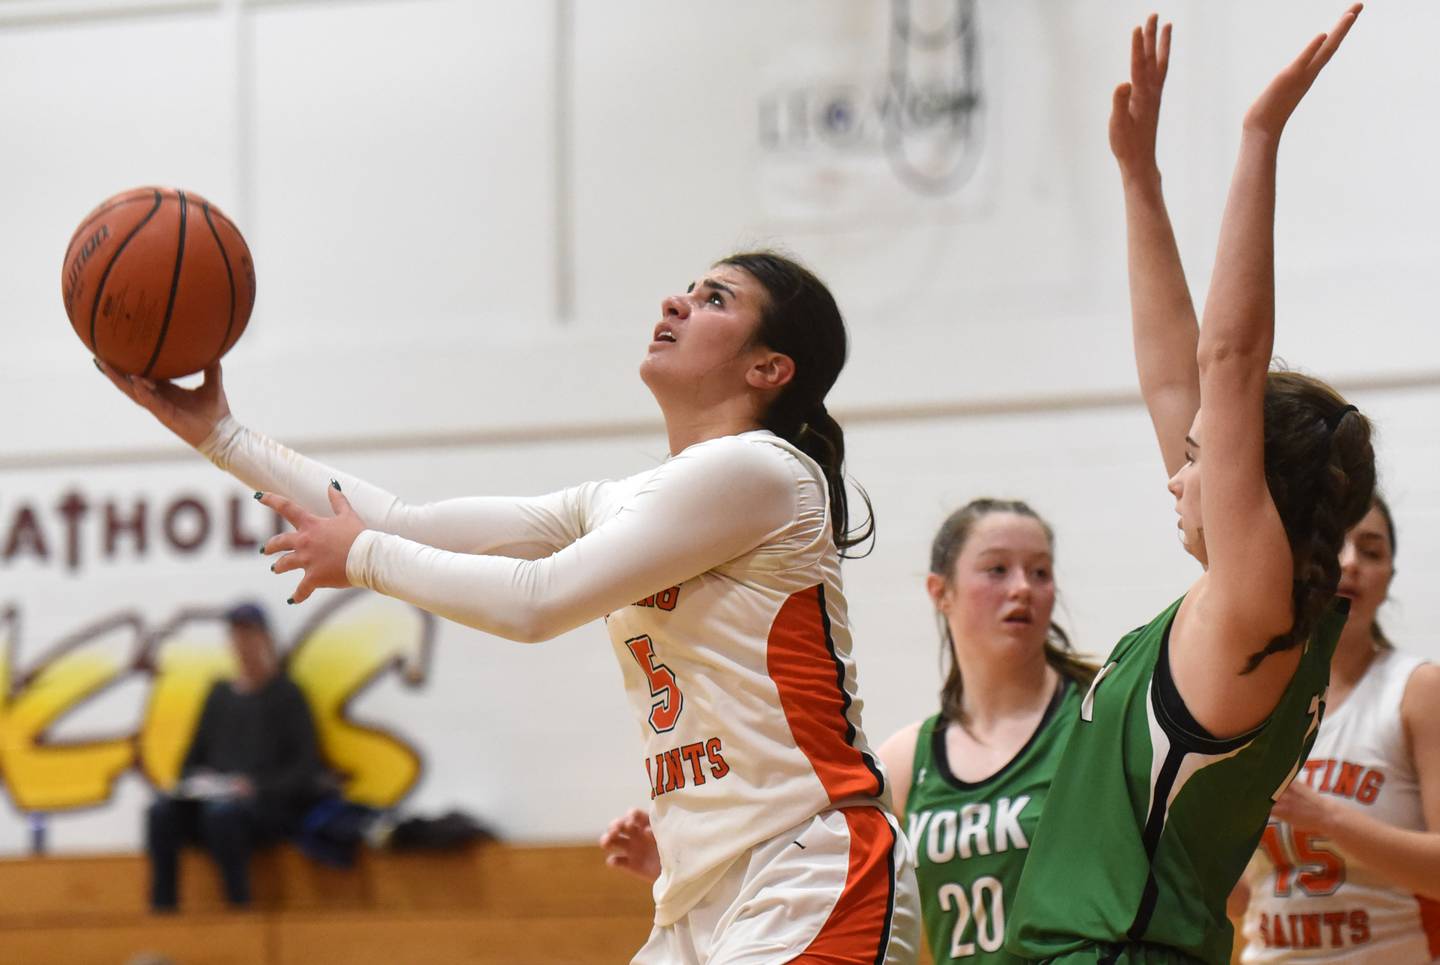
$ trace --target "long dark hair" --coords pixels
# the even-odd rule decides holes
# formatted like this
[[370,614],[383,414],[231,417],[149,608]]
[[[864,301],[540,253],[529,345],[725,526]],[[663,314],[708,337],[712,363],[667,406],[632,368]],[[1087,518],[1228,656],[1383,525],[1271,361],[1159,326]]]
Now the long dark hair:
[[[1055,545],[1054,531],[1049,524],[1024,501],[982,498],[973,500],[953,513],[944,521],[931,544],[930,572],[949,583],[953,577],[955,563],[979,520],[996,513],[1007,513],[1035,520],[1043,530],[1053,556]],[[1044,649],[1046,662],[1062,676],[1088,688],[1097,671],[1096,667],[1075,652],[1068,633],[1052,620],[1048,628]],[[963,724],[963,679],[953,652],[953,641],[948,624],[941,616],[942,644],[941,656],[942,668],[948,662],[948,671],[940,693],[942,717]]]
[[863,488],[855,487],[866,508],[866,520],[852,532],[850,528],[844,469],[845,444],[843,430],[825,409],[824,400],[846,362],[848,341],[842,316],[830,291],[812,272],[791,259],[770,251],[735,253],[716,263],[742,269],[759,282],[768,294],[754,342],[792,358],[795,374],[774,400],[764,418],[763,426],[802,450],[819,464],[827,480],[834,541],[843,556],[864,556],[847,551],[872,539],[875,531],[873,508]]
[[1323,610],[1332,601],[1340,578],[1339,555],[1347,531],[1362,519],[1374,502],[1375,469],[1370,422],[1328,384],[1316,378],[1291,371],[1273,371],[1267,377],[1263,406],[1265,475],[1269,493],[1284,526],[1294,561],[1292,628],[1249,657],[1244,673],[1252,671],[1268,656],[1307,642]]
[[[1374,508],[1379,510],[1385,523],[1389,546],[1392,567],[1391,580],[1394,575],[1394,560],[1396,552],[1396,531],[1392,513],[1385,499],[1377,492],[1374,497],[1372,504]],[[1384,633],[1377,619],[1372,622],[1372,635],[1376,648],[1383,650],[1394,650],[1393,644]]]

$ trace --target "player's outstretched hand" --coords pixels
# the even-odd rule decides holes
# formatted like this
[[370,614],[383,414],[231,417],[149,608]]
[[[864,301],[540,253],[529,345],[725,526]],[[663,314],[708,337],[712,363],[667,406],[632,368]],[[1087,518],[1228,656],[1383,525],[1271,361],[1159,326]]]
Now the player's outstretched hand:
[[1157,176],[1156,141],[1161,97],[1168,69],[1172,25],[1168,23],[1159,28],[1157,15],[1151,14],[1143,26],[1134,28],[1132,34],[1129,82],[1120,84],[1114,92],[1109,127],[1110,146],[1125,178]]
[[275,493],[256,493],[260,502],[278,513],[294,527],[294,532],[286,532],[271,538],[260,548],[264,555],[284,554],[271,567],[272,572],[281,573],[299,569],[304,571],[302,579],[288,603],[302,604],[316,588],[341,588],[351,586],[345,570],[349,552],[355,540],[366,527],[342,494],[338,483],[333,480],[327,493],[335,515],[331,517],[315,516],[290,500]]
[[660,875],[660,864],[658,850],[648,814],[640,809],[633,809],[612,822],[599,840],[609,866],[625,870],[649,882],[655,881]]
[[126,376],[96,358],[95,365],[121,392],[150,413],[159,421],[192,447],[197,446],[207,438],[218,423],[231,412],[224,391],[220,363],[216,362],[205,370],[203,384],[193,389],[185,389],[169,381],[154,381],[137,376]]
[[1294,61],[1278,74],[1247,112],[1244,121],[1245,132],[1278,139],[1286,123],[1323,68],[1335,53],[1360,14],[1363,5],[1357,3],[1349,8],[1328,34],[1320,34],[1311,41]]

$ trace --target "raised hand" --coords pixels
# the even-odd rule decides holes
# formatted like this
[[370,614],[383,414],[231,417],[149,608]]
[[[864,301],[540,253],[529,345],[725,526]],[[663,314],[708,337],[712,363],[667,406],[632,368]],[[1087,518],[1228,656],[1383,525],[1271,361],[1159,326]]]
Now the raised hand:
[[1120,166],[1123,177],[1158,175],[1156,160],[1156,140],[1161,96],[1168,70],[1171,36],[1171,23],[1159,28],[1157,15],[1152,14],[1142,27],[1136,27],[1132,34],[1129,82],[1120,84],[1114,92],[1109,127],[1110,146]]
[[633,809],[612,822],[599,840],[609,866],[627,871],[648,882],[652,882],[658,878],[661,872],[658,850],[648,814],[640,809]]
[[1156,154],[1156,140],[1162,91],[1168,71],[1171,46],[1171,25],[1161,27],[1153,14],[1131,34],[1130,80],[1115,89],[1109,126],[1110,145],[1120,167],[1125,204],[1128,272],[1135,360],[1142,396],[1150,414],[1168,476],[1174,474],[1185,461],[1183,440],[1199,407],[1199,381],[1195,351],[1198,328],[1187,282],[1164,199]]
[[230,413],[223,385],[221,368],[218,361],[204,371],[204,382],[196,389],[185,389],[169,381],[154,381],[136,376],[123,375],[96,358],[96,367],[124,394],[147,411],[189,445],[197,446],[207,438],[218,423]]
[[1291,115],[1322,70],[1334,54],[1355,22],[1363,8],[1362,3],[1351,6],[1328,34],[1320,34],[1309,43],[1295,60],[1277,75],[1248,111],[1244,120],[1244,130],[1277,139]]
[[286,532],[271,538],[261,548],[261,554],[285,553],[270,568],[277,574],[299,569],[304,571],[303,578],[288,602],[292,604],[303,603],[316,588],[341,588],[350,586],[346,566],[350,549],[356,538],[367,528],[340,491],[339,484],[332,480],[328,495],[334,516],[324,517],[313,515],[292,501],[274,493],[256,493],[260,502],[278,513],[294,527],[295,532]]

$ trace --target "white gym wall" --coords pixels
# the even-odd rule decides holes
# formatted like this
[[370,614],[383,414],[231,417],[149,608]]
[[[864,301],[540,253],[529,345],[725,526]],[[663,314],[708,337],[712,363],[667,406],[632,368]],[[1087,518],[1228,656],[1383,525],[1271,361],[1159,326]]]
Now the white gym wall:
[[[172,184],[202,193],[236,218],[255,253],[259,295],[250,330],[225,362],[235,414],[257,428],[418,501],[452,495],[529,493],[648,467],[666,454],[657,411],[635,372],[664,297],[739,246],[778,245],[802,257],[833,286],[851,328],[853,354],[830,405],[846,427],[851,471],[877,506],[879,544],[845,575],[871,740],[935,709],[938,635],[921,587],[930,536],[947,511],[977,495],[1025,497],[1056,526],[1064,622],[1082,648],[1100,653],[1179,594],[1198,570],[1178,546],[1164,473],[1133,383],[1118,178],[1105,141],[1111,89],[1127,75],[1129,29],[1151,9],[1143,2],[1024,0],[546,0],[0,0],[0,320],[0,607],[16,611],[0,737],[0,851],[24,851],[30,834],[10,786],[17,702],[55,643],[113,613],[158,626],[184,608],[262,598],[287,643],[322,599],[286,608],[290,582],[226,538],[228,501],[243,492],[172,439],[96,375],[59,302],[60,259],[73,226],[103,197],[137,184]],[[1433,54],[1440,8],[1420,0],[1375,2],[1299,111],[1282,147],[1277,235],[1278,355],[1337,383],[1378,423],[1383,485],[1396,512],[1399,572],[1382,622],[1399,645],[1440,658],[1440,347],[1432,288],[1440,261]],[[387,672],[348,711],[405,739],[425,760],[405,810],[471,809],[515,839],[583,839],[647,796],[640,742],[600,625],[530,648],[441,623],[421,684]],[[1340,13],[1344,3],[1167,2],[1159,10],[1177,31],[1160,141],[1167,192],[1196,299],[1202,301],[1242,111],[1271,75]],[[149,786],[133,768],[118,776],[108,803],[48,817],[49,845],[62,851],[136,847]],[[50,743],[135,733],[143,716],[149,678],[131,673],[55,722]],[[165,534],[166,510],[188,498],[205,507],[215,532],[187,554]],[[103,518],[148,502],[146,550]],[[915,89],[940,91],[955,113],[926,123]],[[896,106],[896,57],[908,58],[911,95]],[[87,508],[59,509],[75,493]]]

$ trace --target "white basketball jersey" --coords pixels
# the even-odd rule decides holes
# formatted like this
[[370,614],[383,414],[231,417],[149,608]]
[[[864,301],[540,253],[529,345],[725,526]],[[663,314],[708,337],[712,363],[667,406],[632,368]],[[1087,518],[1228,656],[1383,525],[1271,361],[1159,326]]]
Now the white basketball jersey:
[[[200,448],[209,458],[256,489],[289,494],[312,512],[328,515],[328,489],[334,479],[369,527],[352,544],[346,567],[352,581],[501,637],[539,641],[603,615],[645,740],[644,760],[663,871],[656,885],[657,925],[669,925],[688,911],[746,850],[838,804],[883,804],[889,798],[882,770],[862,735],[851,644],[823,470],[802,451],[762,429],[697,443],[660,466],[623,480],[589,483],[536,498],[469,498],[411,507],[378,487],[305,458],[226,417]],[[718,549],[734,537],[736,550]]]
[[[1244,962],[1329,961],[1402,965],[1440,960],[1440,903],[1398,889],[1365,866],[1362,857],[1344,853],[1323,837],[1294,831],[1287,823],[1273,820],[1266,827],[1259,851],[1246,874],[1251,893],[1244,926]],[[1405,686],[1422,659],[1388,650],[1380,652],[1339,710],[1326,714],[1313,749],[1297,779],[1386,824],[1412,830],[1425,830],[1417,774],[1407,752],[1400,711]]]
[[[798,450],[769,432],[752,432],[737,438],[782,452],[796,477],[799,510],[789,526],[746,554],[676,586],[655,588],[655,593],[607,616],[606,622],[645,741],[643,767],[651,790],[653,820],[663,871],[655,886],[656,923],[666,926],[685,914],[746,850],[840,802],[878,801],[889,794],[881,767],[864,739],[838,555],[832,539],[826,483],[820,467]],[[624,504],[623,484],[600,497]]]

